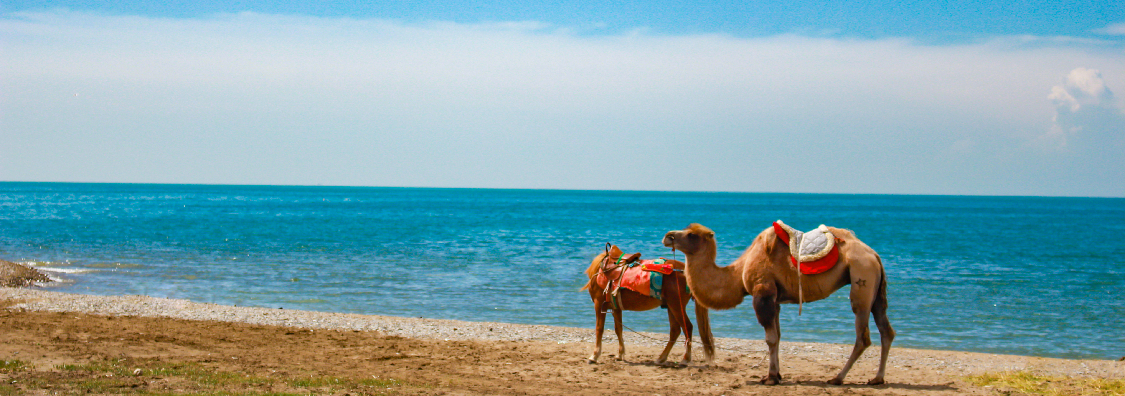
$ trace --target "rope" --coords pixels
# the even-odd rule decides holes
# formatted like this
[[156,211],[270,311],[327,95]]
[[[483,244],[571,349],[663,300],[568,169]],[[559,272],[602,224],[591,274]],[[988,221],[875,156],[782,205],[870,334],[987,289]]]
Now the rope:
[[[643,333],[637,331],[626,325],[622,324],[623,327],[636,335],[653,341],[664,342],[665,340],[652,337],[648,336]],[[740,349],[724,348],[716,346],[714,348],[717,350],[722,350],[730,352],[736,352],[748,354],[756,352],[757,351],[742,350]],[[701,341],[697,340],[693,340],[692,343],[701,347],[704,346]]]

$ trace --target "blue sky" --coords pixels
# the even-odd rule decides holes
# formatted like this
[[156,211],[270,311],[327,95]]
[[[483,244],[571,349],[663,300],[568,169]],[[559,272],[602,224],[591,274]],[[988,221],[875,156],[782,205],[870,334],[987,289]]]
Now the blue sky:
[[350,2],[121,2],[9,1],[0,4],[0,181],[46,181],[407,186],[857,193],[1125,196],[1125,101],[1125,5],[1121,2],[871,2],[848,4],[681,2],[392,2],[372,6]]
[[940,41],[973,39],[995,35],[1027,35],[1107,38],[1094,32],[1111,24],[1125,22],[1125,4],[1113,1],[878,1],[828,3],[780,1],[640,1],[598,2],[582,1],[560,2],[514,0],[485,2],[461,1],[392,1],[373,4],[350,1],[299,2],[289,1],[58,1],[32,1],[14,0],[0,4],[0,11],[68,9],[102,13],[177,18],[207,17],[219,13],[236,13],[246,11],[270,14],[392,19],[407,22],[442,21],[465,23],[512,21],[535,21],[573,28],[586,33],[616,33],[642,28],[657,34],[695,34],[720,33],[743,37],[796,33],[871,38],[894,36]]

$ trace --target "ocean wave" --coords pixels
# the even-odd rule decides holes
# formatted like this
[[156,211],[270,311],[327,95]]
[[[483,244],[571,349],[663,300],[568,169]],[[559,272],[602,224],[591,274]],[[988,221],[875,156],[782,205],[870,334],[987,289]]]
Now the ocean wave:
[[61,268],[39,267],[35,268],[43,272],[48,272],[68,274],[82,274],[87,273],[98,272],[98,270],[87,269],[83,268]]
[[29,261],[19,263],[34,268],[51,276],[50,273],[73,274],[82,274],[86,273],[99,272],[99,270],[86,268],[64,267],[65,266],[74,265],[69,262],[41,262]]

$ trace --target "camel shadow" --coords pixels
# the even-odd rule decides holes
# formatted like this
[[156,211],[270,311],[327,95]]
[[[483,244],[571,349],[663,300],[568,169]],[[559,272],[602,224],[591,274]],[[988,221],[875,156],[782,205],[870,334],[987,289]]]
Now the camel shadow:
[[659,363],[653,360],[634,362],[621,360],[619,363],[630,366],[637,367],[653,367],[658,368],[680,370],[695,367],[704,367],[702,366],[696,366],[679,364],[678,362],[671,362]]
[[[888,383],[877,385],[872,385],[861,383],[834,385],[829,384],[825,381],[807,380],[785,381],[781,385],[788,385],[807,386],[828,389],[870,389],[874,390],[883,389],[894,389],[918,392],[928,391],[932,392],[947,391],[957,391],[959,388],[952,386],[952,383],[940,384],[910,384]],[[759,385],[758,381],[749,381],[747,385]]]

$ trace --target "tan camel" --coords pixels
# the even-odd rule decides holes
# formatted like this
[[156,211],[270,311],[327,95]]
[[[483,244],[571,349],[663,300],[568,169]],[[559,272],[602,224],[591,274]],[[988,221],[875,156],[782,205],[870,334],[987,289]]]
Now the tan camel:
[[[601,271],[610,279],[617,279],[626,264],[637,261],[642,254],[636,253],[626,256],[617,246],[612,245],[593,259],[586,273],[590,281],[580,290],[588,290],[596,312],[595,349],[588,359],[588,363],[596,363],[602,351],[602,340],[607,309],[612,311],[615,331],[619,346],[617,360],[623,360],[625,351],[622,327],[622,310],[647,311],[663,306],[667,307],[670,330],[668,343],[656,361],[659,365],[665,363],[674,344],[682,331],[685,336],[685,351],[680,364],[685,365],[691,361],[691,348],[692,324],[686,315],[686,306],[692,295],[684,289],[685,281],[683,273],[678,271],[664,277],[663,301],[625,288],[620,289],[615,305],[603,288],[599,287],[595,279]],[[704,346],[705,364],[710,364],[714,355],[714,345],[709,323],[708,309],[697,303],[695,308],[699,333]],[[675,268],[683,270],[684,263],[673,260],[666,260]]]
[[829,227],[839,248],[839,258],[836,265],[829,270],[820,274],[799,276],[790,261],[790,251],[771,227],[761,232],[743,254],[729,266],[719,267],[715,264],[717,250],[714,232],[700,224],[693,224],[683,230],[667,232],[663,240],[664,245],[683,251],[686,256],[686,279],[697,303],[713,309],[730,309],[741,303],[746,295],[753,295],[753,305],[758,321],[765,329],[765,337],[770,356],[769,375],[760,382],[772,386],[782,380],[779,369],[778,346],[780,338],[779,315],[781,303],[798,303],[799,278],[805,303],[824,299],[845,285],[851,284],[850,300],[855,317],[856,341],[849,359],[837,376],[827,382],[840,386],[856,360],[871,343],[868,325],[869,316],[873,315],[881,337],[881,355],[877,374],[868,384],[883,384],[887,357],[895,334],[886,315],[887,306],[885,273],[880,258],[876,252],[860,240],[849,230]]

